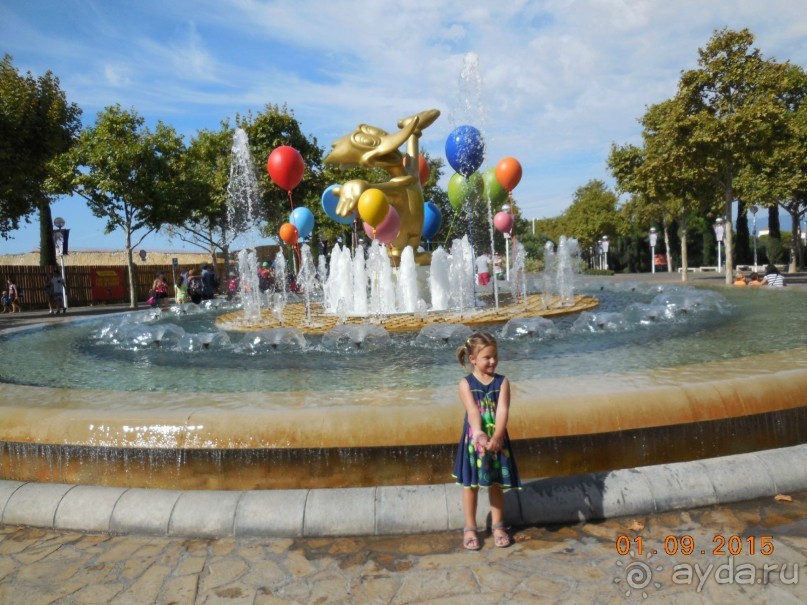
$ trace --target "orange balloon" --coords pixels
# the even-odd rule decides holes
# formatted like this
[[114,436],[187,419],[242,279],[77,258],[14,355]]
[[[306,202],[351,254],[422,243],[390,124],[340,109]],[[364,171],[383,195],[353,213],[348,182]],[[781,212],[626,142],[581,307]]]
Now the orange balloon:
[[297,244],[299,237],[299,233],[295,225],[291,223],[285,223],[280,227],[279,232],[279,236],[281,240],[287,244],[292,245]]
[[425,185],[429,178],[430,174],[430,169],[427,161],[423,155],[419,155],[419,178],[421,185]]
[[[418,157],[418,177],[421,185],[425,185],[428,180],[430,173],[430,169],[427,161],[424,156],[420,155]],[[404,159],[403,164],[406,165],[406,159]]]
[[507,157],[499,161],[495,169],[495,174],[497,179],[504,189],[510,192],[517,186],[521,179],[522,175],[522,168],[519,162],[515,158]]

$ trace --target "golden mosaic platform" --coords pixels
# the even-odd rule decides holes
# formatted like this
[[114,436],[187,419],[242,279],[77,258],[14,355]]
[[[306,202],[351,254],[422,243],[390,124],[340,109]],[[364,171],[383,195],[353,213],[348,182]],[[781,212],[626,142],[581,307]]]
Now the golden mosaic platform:
[[[561,306],[559,298],[555,296],[547,308],[545,308],[542,294],[531,294],[522,301],[512,301],[510,296],[502,297],[507,304],[500,304],[497,311],[491,300],[483,299],[487,306],[463,311],[430,312],[422,314],[403,313],[378,317],[346,317],[344,323],[350,325],[373,323],[383,327],[389,332],[417,332],[425,325],[438,323],[463,324],[471,326],[500,324],[514,318],[533,317],[555,317],[593,309],[598,306],[599,301],[596,297],[577,295],[572,306]],[[295,328],[307,334],[323,334],[340,323],[338,315],[325,313],[320,303],[312,304],[309,321],[304,302],[288,304],[282,314],[282,321],[270,310],[262,309],[260,320],[248,323],[244,321],[242,310],[220,316],[217,320],[218,328],[235,331],[253,331],[280,328]]]

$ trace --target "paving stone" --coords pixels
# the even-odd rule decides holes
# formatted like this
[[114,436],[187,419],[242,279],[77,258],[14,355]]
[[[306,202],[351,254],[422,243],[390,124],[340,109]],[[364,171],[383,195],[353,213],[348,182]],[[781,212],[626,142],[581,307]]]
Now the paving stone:
[[200,587],[200,592],[206,593],[215,588],[233,583],[247,573],[248,567],[245,561],[239,559],[235,560],[225,559],[216,559],[210,562],[201,578]]
[[177,605],[187,603],[194,603],[196,600],[199,579],[197,575],[184,575],[180,577],[169,578],[166,582],[164,588],[157,601],[158,605]]

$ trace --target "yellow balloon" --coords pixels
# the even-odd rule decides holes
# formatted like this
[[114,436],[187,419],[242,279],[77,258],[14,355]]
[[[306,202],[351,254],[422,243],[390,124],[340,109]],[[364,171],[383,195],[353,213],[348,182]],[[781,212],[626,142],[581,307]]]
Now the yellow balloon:
[[358,203],[358,212],[361,218],[372,227],[378,227],[386,217],[389,211],[389,202],[385,193],[377,188],[371,188],[364,191],[359,198]]

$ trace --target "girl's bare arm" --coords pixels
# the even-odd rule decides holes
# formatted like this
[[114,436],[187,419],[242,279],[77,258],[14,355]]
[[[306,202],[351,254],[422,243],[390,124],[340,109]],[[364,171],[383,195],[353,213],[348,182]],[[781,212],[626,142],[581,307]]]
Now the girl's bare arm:
[[[467,412],[469,424],[471,428],[474,442],[476,442],[478,437],[486,435],[482,429],[482,421],[481,414],[477,406],[467,380],[464,377],[459,384],[460,399]],[[481,441],[484,445],[486,438]]]
[[501,385],[498,399],[494,434],[488,443],[488,449],[492,451],[501,451],[508,421],[509,417],[510,395],[510,386],[508,378],[504,378]]

